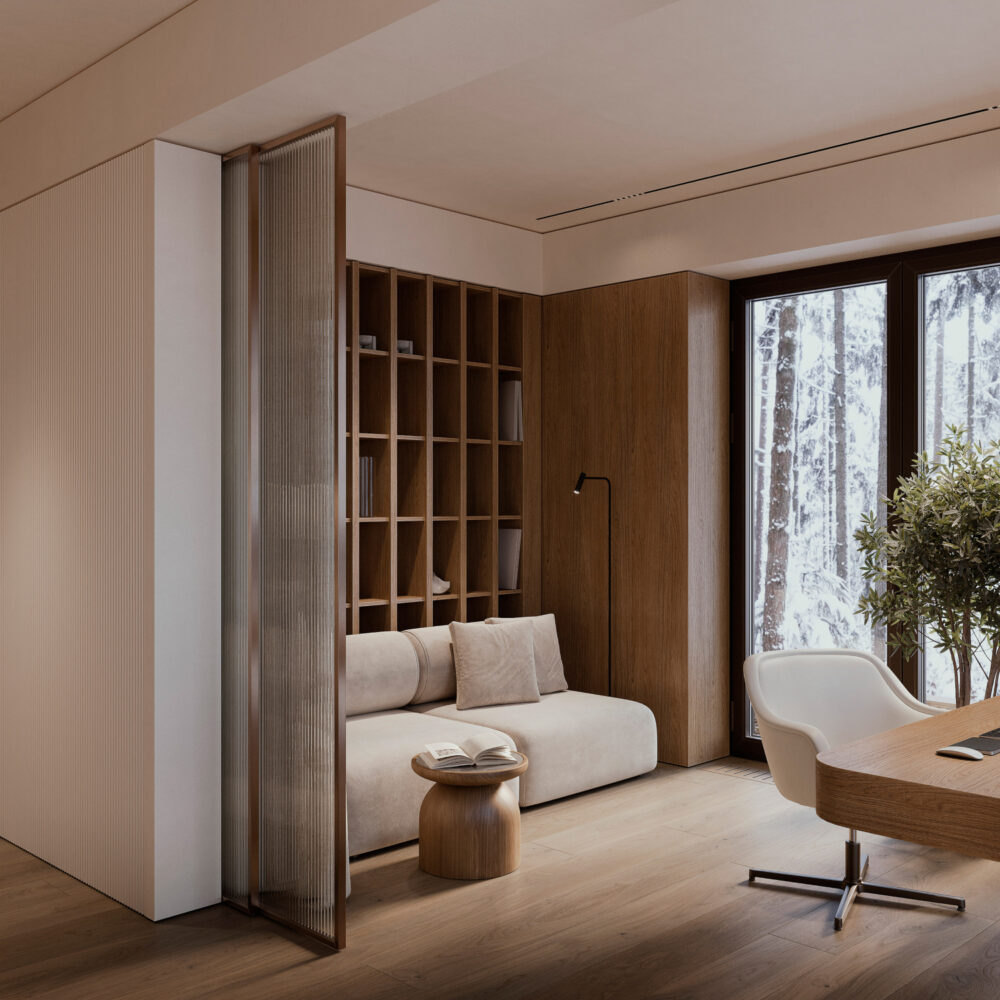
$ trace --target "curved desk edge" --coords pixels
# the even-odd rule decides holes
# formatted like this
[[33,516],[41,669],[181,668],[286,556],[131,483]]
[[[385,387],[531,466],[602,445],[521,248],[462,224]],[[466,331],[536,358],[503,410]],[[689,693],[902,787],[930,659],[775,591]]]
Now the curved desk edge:
[[868,737],[818,754],[816,762],[816,812],[822,819],[837,825],[988,859],[1000,860],[1000,755],[973,762],[936,756],[935,749],[1000,726],[1000,699],[993,699]]

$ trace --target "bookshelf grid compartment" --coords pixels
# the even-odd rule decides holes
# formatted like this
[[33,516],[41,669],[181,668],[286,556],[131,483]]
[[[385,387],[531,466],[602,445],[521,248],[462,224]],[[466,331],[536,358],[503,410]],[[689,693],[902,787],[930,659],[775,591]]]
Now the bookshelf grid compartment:
[[[538,299],[532,296],[359,262],[348,262],[348,574],[347,617],[349,633],[399,629],[538,612],[536,592],[520,581],[526,568],[540,564],[533,532],[523,531],[518,588],[501,590],[498,581],[498,529],[536,525],[540,515],[535,482],[526,493],[526,459],[536,460],[533,443],[501,439],[500,382],[520,380],[540,351]],[[527,394],[523,394],[525,437],[538,419]],[[432,594],[434,572],[452,584],[447,594]],[[365,478],[363,459],[374,459],[373,475]],[[410,341],[413,353],[400,353],[399,341]],[[361,347],[362,336],[375,337],[375,347]]]

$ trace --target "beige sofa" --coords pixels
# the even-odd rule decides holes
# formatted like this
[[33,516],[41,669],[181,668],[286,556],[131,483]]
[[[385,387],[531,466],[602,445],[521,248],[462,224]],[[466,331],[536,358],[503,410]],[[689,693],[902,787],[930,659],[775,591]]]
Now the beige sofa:
[[458,710],[455,705],[455,672],[448,626],[439,626],[399,632],[370,633],[347,637],[347,797],[349,854],[353,856],[417,838],[420,805],[429,784],[412,772],[409,759],[431,741],[461,742],[472,726],[491,730],[502,743],[526,753],[531,763],[525,775],[513,785],[522,806],[534,805],[644,773],[656,767],[656,734],[654,717],[646,706],[631,701],[571,691],[542,695],[539,702]]

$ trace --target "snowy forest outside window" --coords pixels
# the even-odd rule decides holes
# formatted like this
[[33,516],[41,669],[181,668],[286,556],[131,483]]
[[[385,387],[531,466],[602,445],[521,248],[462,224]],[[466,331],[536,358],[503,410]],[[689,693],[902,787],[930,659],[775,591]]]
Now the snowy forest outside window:
[[751,301],[750,467],[750,635],[753,653],[776,649],[839,647],[864,649],[885,657],[885,637],[866,626],[854,612],[864,585],[853,533],[863,513],[875,508],[887,481],[886,282],[876,282]]
[[[931,703],[953,704],[954,684],[950,658],[928,647],[926,655],[908,657],[888,649],[884,630],[870,630],[855,612],[864,584],[854,533],[864,512],[882,507],[878,500],[909,472],[922,449],[935,456],[951,424],[966,427],[976,443],[1000,440],[1000,237],[739,279],[732,285],[734,376],[732,386],[734,449],[732,472],[732,749],[737,755],[763,755],[744,686],[743,663],[749,653],[781,649],[837,647],[867,649],[884,660],[912,694]],[[984,697],[985,673],[973,669],[972,700]]]
[[[923,356],[923,448],[931,455],[937,454],[948,425],[966,426],[972,440],[985,443],[1000,438],[1000,265],[925,275],[922,279]],[[924,659],[924,694],[927,701],[954,702],[954,683],[950,656],[929,647]],[[973,667],[972,700],[982,700],[985,692],[985,671]]]

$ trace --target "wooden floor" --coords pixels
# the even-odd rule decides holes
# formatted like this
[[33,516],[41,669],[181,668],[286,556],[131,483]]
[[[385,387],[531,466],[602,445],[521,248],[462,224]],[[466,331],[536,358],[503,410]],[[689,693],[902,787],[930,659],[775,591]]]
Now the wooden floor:
[[966,913],[888,902],[860,903],[841,934],[832,931],[833,905],[820,893],[788,891],[745,883],[747,864],[839,875],[843,833],[781,798],[766,776],[735,760],[690,770],[662,767],[647,777],[524,812],[521,870],[488,883],[453,883],[419,873],[414,844],[383,852],[354,863],[347,951],[328,954],[261,918],[249,919],[222,905],[155,925],[0,840],[0,997],[131,998],[423,998],[706,998],[710,1000],[845,998],[855,1000],[1000,997],[1000,866],[882,838],[866,837],[872,879],[967,895]]

